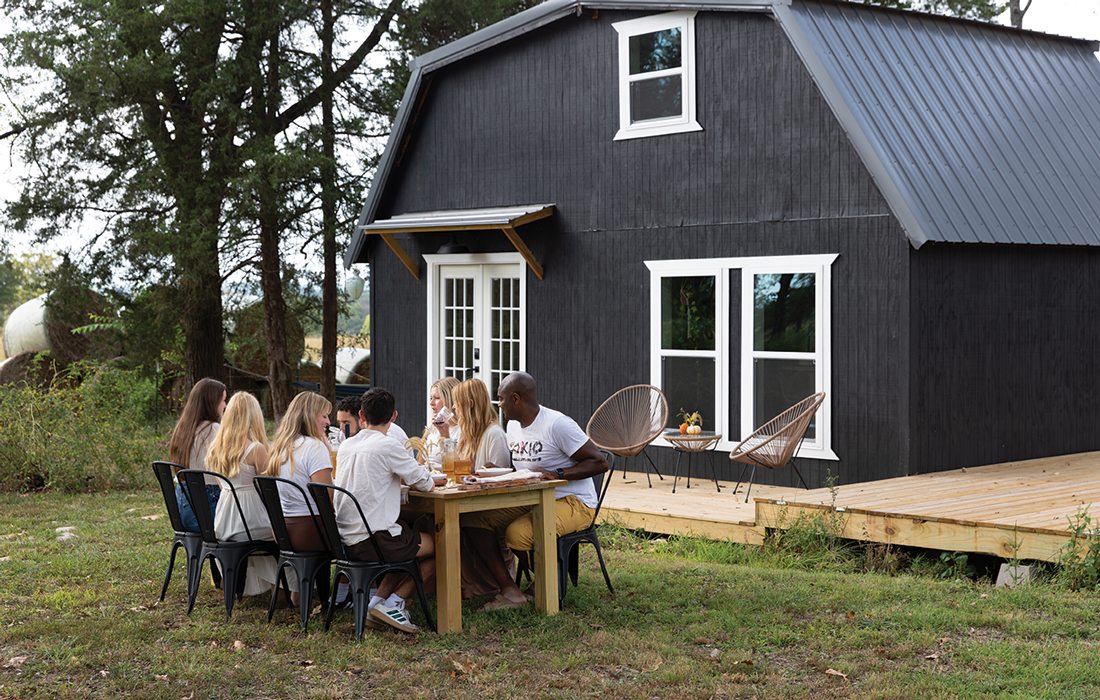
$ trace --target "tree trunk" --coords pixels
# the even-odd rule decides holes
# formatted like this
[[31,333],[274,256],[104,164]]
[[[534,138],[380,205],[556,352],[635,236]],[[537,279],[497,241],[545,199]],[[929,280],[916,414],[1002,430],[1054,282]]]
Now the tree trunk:
[[[320,393],[333,403],[333,416],[335,412],[335,368],[338,312],[336,270],[337,179],[335,147],[335,130],[333,110],[333,91],[327,90],[322,102],[322,158],[320,172],[323,237],[323,255],[324,275],[322,285],[322,345]],[[333,79],[332,54],[334,39],[334,21],[332,0],[322,0],[321,6],[323,18],[322,37],[322,84],[329,85]]]
[[189,387],[202,378],[225,379],[223,314],[218,241],[220,202],[205,202],[201,197],[181,198],[177,212],[178,244],[173,254],[181,295],[182,324],[185,338],[184,359],[186,378]]
[[266,59],[266,80],[257,80],[258,92],[253,112],[256,118],[259,152],[257,163],[257,196],[259,208],[259,223],[261,262],[261,284],[265,317],[265,330],[268,347],[269,366],[268,377],[273,412],[277,421],[285,413],[292,396],[292,377],[286,341],[286,306],[281,275],[280,228],[280,198],[274,165],[277,155],[275,140],[277,128],[276,121],[279,104],[279,74],[280,52],[279,29],[277,25],[271,28]]
[[1026,4],[1021,9],[1021,4],[1020,0],[1008,0],[1009,17],[1011,26],[1018,29],[1022,29],[1022,25],[1023,19],[1031,4],[1031,0],[1028,0]]

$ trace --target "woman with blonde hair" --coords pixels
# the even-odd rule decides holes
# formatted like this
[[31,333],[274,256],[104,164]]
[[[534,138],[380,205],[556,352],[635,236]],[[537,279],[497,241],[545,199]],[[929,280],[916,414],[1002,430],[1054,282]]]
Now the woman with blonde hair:
[[[235,501],[228,485],[219,480],[222,490],[215,516],[215,534],[219,540],[232,541],[246,540],[250,534],[253,540],[275,540],[265,508],[253,483],[254,476],[262,470],[268,459],[267,438],[261,409],[257,399],[247,392],[239,392],[230,399],[223,414],[221,426],[206,458],[206,468],[224,476],[232,483],[236,497]],[[276,562],[271,556],[257,556],[249,558],[243,595],[254,595],[270,592],[276,582]]]
[[[214,379],[205,378],[198,381],[189,392],[186,402],[169,440],[169,461],[184,468],[205,469],[205,458],[217,433],[222,415],[226,407],[227,392],[224,384]],[[199,526],[191,506],[181,487],[176,485],[176,498],[184,528],[192,532],[199,532]],[[215,511],[220,493],[219,485],[213,477],[207,477],[206,489],[211,511]]]
[[442,441],[447,438],[456,439],[460,438],[460,428],[453,414],[453,389],[459,385],[459,380],[453,377],[444,377],[433,383],[429,390],[428,421],[421,438],[424,445],[424,454],[419,455],[418,460],[422,463],[430,459],[434,461],[442,457]]
[[[530,601],[516,585],[509,570],[512,554],[507,548],[502,548],[501,538],[507,526],[514,520],[526,514],[529,509],[522,506],[460,515],[463,542],[468,545],[482,565],[482,574],[478,582],[485,591],[499,591],[495,598],[482,608],[490,610],[524,606]],[[460,383],[453,391],[454,409],[460,429],[458,452],[461,457],[472,460],[473,467],[512,467],[511,454],[506,435],[492,405],[487,386],[477,378]]]
[[511,454],[506,435],[500,424],[498,416],[492,405],[486,385],[480,379],[471,379],[458,384],[452,392],[454,412],[459,426],[458,452],[460,457],[470,460],[476,469],[488,465],[503,467],[511,467]]
[[[332,462],[325,432],[330,424],[329,416],[332,406],[328,400],[315,392],[303,392],[294,397],[276,430],[264,473],[293,481],[299,485],[309,498],[307,486],[310,481],[332,484]],[[311,517],[317,511],[315,503],[308,503],[297,490],[280,484],[279,491],[287,529],[295,549],[306,551],[324,550],[325,546]]]

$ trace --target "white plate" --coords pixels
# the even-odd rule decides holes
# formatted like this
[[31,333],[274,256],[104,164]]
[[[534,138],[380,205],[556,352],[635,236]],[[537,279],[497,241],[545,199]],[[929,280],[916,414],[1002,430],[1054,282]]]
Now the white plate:
[[496,468],[480,468],[475,471],[475,475],[479,477],[492,477],[499,476],[513,472],[511,468],[498,467]]

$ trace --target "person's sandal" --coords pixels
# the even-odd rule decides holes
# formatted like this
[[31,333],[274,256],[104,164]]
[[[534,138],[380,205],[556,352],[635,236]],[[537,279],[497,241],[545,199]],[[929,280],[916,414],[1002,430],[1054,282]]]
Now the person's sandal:
[[528,599],[521,602],[510,600],[499,594],[495,598],[482,606],[479,610],[485,612],[510,609],[526,607],[530,602]]

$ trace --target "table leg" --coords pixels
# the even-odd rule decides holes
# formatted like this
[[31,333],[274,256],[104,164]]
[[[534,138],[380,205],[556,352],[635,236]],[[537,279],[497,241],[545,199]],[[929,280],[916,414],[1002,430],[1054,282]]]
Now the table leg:
[[436,536],[435,543],[436,553],[437,630],[440,634],[448,632],[462,632],[462,613],[460,547],[460,524],[457,501],[436,501],[435,508]]
[[535,608],[547,615],[555,615],[559,610],[557,543],[554,489],[543,489],[540,493],[540,500],[533,510],[533,520],[535,556]]

